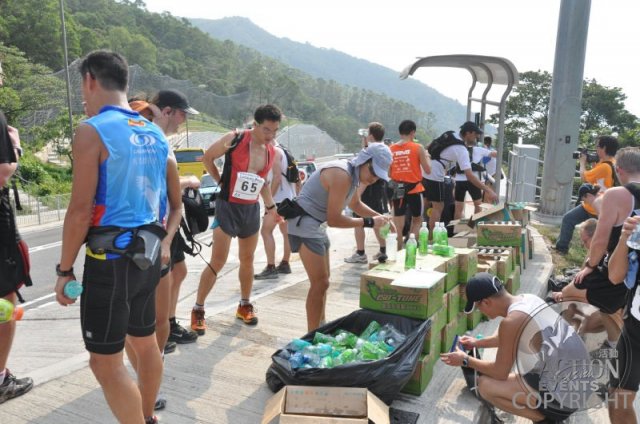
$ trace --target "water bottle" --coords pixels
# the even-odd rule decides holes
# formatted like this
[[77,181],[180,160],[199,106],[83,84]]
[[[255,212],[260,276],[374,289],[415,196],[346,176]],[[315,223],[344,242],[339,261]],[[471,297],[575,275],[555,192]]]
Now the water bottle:
[[410,237],[405,246],[406,251],[405,256],[405,269],[414,269],[416,265],[417,241],[416,243],[415,234],[411,233]]
[[360,338],[365,340],[369,340],[369,338],[381,328],[381,325],[376,321],[374,320],[370,322],[370,323],[360,335]]
[[419,231],[419,243],[418,250],[420,255],[427,255],[428,251],[429,237],[429,231],[427,227],[427,223],[426,222],[422,222],[422,226]]
[[379,233],[381,238],[386,239],[390,231],[390,224],[388,221],[387,223],[380,227]]
[[338,334],[335,337],[337,344],[351,348],[355,347],[358,337],[354,334],[348,331],[344,330],[340,330]]
[[627,240],[627,246],[632,249],[640,250],[640,224],[636,226],[636,227],[632,233]]
[[353,349],[346,349],[341,355],[336,358],[339,363],[342,364],[346,364],[350,362],[352,362],[356,360],[357,350]]
[[306,347],[311,346],[311,343],[301,339],[293,339],[290,344],[290,349],[295,352],[301,351],[305,349]]
[[64,296],[70,299],[76,299],[82,294],[83,288],[81,283],[75,280],[69,280],[65,285],[63,290]]
[[386,249],[387,261],[396,261],[397,255],[397,234],[389,232],[385,240]]
[[448,232],[444,223],[445,222],[440,222],[441,234],[441,245],[446,246],[448,246]]
[[334,337],[333,337],[319,332],[315,332],[313,342],[315,344],[324,343],[333,344],[337,343]]
[[290,356],[289,361],[290,364],[293,369],[301,368],[305,363],[304,355],[300,352],[296,352],[295,354]]
[[[483,339],[483,335],[480,333],[476,336],[476,340],[478,341]],[[483,351],[483,349],[479,348],[477,348],[477,349],[480,354],[480,356],[482,355]]]
[[8,322],[12,320],[20,320],[22,317],[24,312],[23,308],[19,306],[15,306],[12,302],[4,298],[0,298],[0,324]]

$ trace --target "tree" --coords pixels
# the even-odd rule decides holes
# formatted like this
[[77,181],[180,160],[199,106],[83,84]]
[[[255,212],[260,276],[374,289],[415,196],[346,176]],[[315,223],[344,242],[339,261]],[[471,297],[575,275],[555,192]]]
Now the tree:
[[[525,143],[544,147],[548,120],[548,111],[550,98],[552,77],[550,73],[538,71],[528,71],[520,74],[520,82],[507,102],[505,125],[505,145],[507,149],[521,137]],[[602,86],[594,79],[584,81],[583,90],[581,119],[580,126],[580,144],[586,147],[593,147],[593,139],[596,135],[617,133],[621,135],[639,126],[638,118],[626,110],[624,104],[626,97],[620,88]],[[490,122],[497,125],[499,116],[496,114],[491,116]]]

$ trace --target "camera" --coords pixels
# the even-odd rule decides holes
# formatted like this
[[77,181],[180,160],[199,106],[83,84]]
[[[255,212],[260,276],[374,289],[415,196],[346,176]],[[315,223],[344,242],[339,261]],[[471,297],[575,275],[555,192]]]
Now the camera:
[[368,135],[368,129],[359,129],[358,131],[358,135],[363,137],[367,137]]
[[573,152],[573,156],[572,154],[573,159],[579,159],[581,155],[585,155],[586,157],[587,163],[595,163],[599,161],[599,158],[595,150],[589,150],[585,148],[581,148],[583,149],[578,149],[578,151]]

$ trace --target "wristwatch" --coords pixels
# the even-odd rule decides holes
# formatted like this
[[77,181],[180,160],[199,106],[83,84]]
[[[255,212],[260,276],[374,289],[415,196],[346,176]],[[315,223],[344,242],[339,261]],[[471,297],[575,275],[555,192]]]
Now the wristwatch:
[[58,277],[65,277],[74,276],[73,269],[73,267],[66,271],[61,270],[60,265],[61,264],[56,264],[56,273]]
[[462,361],[462,366],[467,367],[469,366],[469,356],[465,354],[465,355]]

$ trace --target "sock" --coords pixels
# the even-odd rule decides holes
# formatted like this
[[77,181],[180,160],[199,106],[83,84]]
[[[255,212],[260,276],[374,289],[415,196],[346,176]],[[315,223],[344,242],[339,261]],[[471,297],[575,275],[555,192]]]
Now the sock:
[[359,255],[364,255],[365,253],[365,251],[363,250],[358,250],[355,252]]
[[1,373],[0,371],[0,386],[4,381],[5,377],[7,373],[6,367]]
[[170,317],[169,320],[170,326],[176,326],[177,324],[176,317],[174,316],[175,317]]
[[240,301],[240,305],[243,306],[249,304],[250,304],[250,300],[248,299],[241,299]]
[[198,304],[197,301],[194,305],[193,309],[196,310],[204,310],[204,305]]
[[380,252],[384,254],[386,254],[386,246],[381,246],[380,248]]
[[609,345],[613,348],[616,348],[617,342],[617,340],[608,340]]
[[280,265],[285,265],[289,263],[288,261],[282,260],[281,259]]
[[267,269],[275,269],[275,264],[267,264]]

